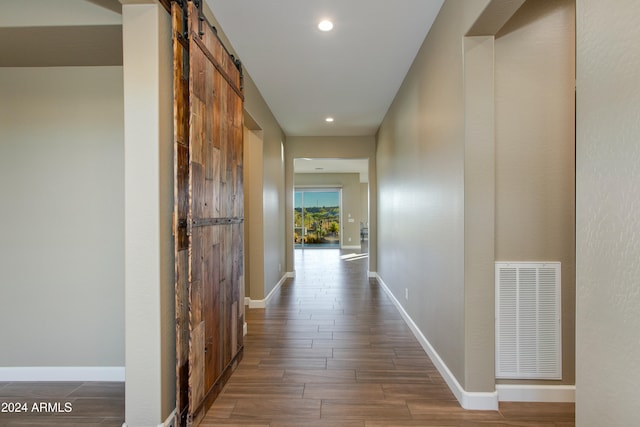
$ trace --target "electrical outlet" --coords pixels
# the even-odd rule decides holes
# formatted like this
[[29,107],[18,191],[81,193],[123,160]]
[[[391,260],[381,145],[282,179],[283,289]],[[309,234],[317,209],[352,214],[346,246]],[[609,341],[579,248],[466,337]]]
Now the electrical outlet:
[[278,264],[278,272],[280,273],[282,269],[282,268],[281,264]]
[[405,299],[408,300],[409,296],[408,288],[405,288]]
[[352,242],[350,241],[352,240],[350,236],[348,239],[348,242]]

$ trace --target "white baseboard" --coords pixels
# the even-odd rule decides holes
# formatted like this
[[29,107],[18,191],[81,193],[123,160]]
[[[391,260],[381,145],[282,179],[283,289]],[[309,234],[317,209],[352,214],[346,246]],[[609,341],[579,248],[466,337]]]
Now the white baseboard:
[[13,381],[82,381],[94,381],[121,382],[125,382],[125,367],[0,367],[0,381],[6,382]]
[[286,280],[289,276],[287,272],[287,274],[283,275],[278,282],[270,292],[264,299],[260,300],[256,300],[250,299],[249,304],[248,303],[249,308],[265,308],[268,302],[282,285]]
[[175,425],[176,409],[174,409],[164,422],[158,425],[157,427],[174,427]]
[[531,385],[509,384],[497,384],[496,387],[499,401],[516,402],[566,402],[571,403],[575,402],[575,385]]
[[250,297],[245,297],[244,300],[244,304],[245,306],[249,306],[250,305],[250,301],[251,301]]
[[[164,422],[161,423],[156,426],[159,427],[175,427],[176,423],[175,424],[176,410],[174,409]],[[126,422],[122,424],[122,427],[128,427],[127,423]]]
[[343,249],[355,249],[360,250],[361,248],[361,246],[359,245],[344,245],[340,248]]
[[266,299],[261,299],[263,300],[250,300],[250,302],[248,306],[250,308],[265,308],[266,306]]
[[369,273],[368,271],[368,277],[371,278],[376,278],[378,277],[377,272],[370,271]]
[[460,404],[464,409],[477,410],[498,410],[498,392],[469,392],[463,389],[460,384],[444,362],[397,299],[395,297],[379,275],[377,273],[375,276],[385,292],[390,298],[413,333],[444,379],[450,389]]
[[244,322],[243,329],[243,336],[246,336],[248,332],[248,327],[247,322]]

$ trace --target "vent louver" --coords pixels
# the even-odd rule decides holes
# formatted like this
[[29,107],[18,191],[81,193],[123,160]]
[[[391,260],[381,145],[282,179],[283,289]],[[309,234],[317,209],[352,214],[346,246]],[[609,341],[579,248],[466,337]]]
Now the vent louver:
[[502,262],[496,264],[496,377],[506,379],[561,379],[561,312],[560,307],[561,295],[560,286],[561,268],[560,263],[550,263]]

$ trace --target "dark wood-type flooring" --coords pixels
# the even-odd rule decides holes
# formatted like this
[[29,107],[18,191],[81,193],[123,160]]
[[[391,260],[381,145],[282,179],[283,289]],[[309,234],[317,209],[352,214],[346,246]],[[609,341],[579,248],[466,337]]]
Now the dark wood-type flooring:
[[247,309],[248,334],[245,338],[245,357],[218,399],[206,415],[203,426],[300,427],[322,427],[489,426],[563,427],[574,426],[574,404],[500,403],[500,411],[468,411],[462,409],[390,300],[375,280],[367,277],[367,257],[348,256],[351,251],[332,249],[296,250],[296,278],[287,280],[264,309]]
[[[415,426],[464,427],[511,426],[534,427],[574,427],[574,404],[500,403],[500,411],[467,411],[462,409],[390,301],[375,280],[367,278],[367,258],[345,256],[351,252],[334,249],[296,250],[296,278],[287,280],[265,309],[247,309],[248,331],[245,341],[245,357],[220,396],[206,416],[201,426],[288,427],[405,427]],[[58,414],[44,413],[16,414],[0,413],[0,426],[121,426],[124,420],[124,384],[71,382],[37,383],[0,382],[0,402],[52,402],[72,402],[73,412]]]
[[125,417],[124,410],[125,404],[124,400],[125,388],[123,382],[0,382],[0,404],[5,411],[16,411],[15,404],[20,403],[20,410],[26,408],[21,404],[26,404],[27,412],[0,412],[0,426],[5,427],[46,426],[121,427]]

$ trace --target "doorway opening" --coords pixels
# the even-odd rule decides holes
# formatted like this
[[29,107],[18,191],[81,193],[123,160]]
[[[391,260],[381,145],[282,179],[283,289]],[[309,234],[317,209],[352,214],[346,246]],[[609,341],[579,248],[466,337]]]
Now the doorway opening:
[[296,188],[294,195],[294,247],[298,249],[319,248],[341,248],[341,220],[342,192],[340,188]]

